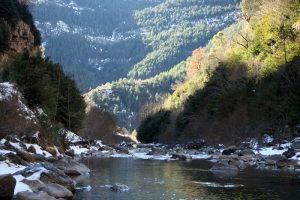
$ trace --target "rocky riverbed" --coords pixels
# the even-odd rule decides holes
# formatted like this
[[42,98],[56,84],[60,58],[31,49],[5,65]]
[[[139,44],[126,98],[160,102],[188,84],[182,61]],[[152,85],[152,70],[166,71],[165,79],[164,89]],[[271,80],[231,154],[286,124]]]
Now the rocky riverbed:
[[[159,144],[139,144],[132,142],[124,142],[113,147],[105,145],[100,141],[85,140],[74,133],[61,129],[60,133],[65,139],[68,145],[67,151],[63,151],[55,146],[47,147],[43,147],[37,142],[38,138],[34,138],[35,143],[29,143],[27,139],[19,139],[15,137],[8,137],[0,141],[0,166],[1,170],[0,175],[0,195],[1,199],[10,199],[13,197],[19,200],[40,199],[72,199],[76,188],[76,182],[74,177],[81,175],[88,174],[90,171],[87,167],[78,161],[78,158],[85,157],[116,158],[127,158],[153,160],[177,160],[187,162],[194,160],[206,160],[212,162],[213,164],[210,170],[213,174],[230,175],[237,174],[249,167],[255,167],[259,170],[282,170],[295,172],[296,176],[299,176],[300,170],[300,138],[295,138],[291,140],[279,143],[275,143],[271,136],[265,135],[261,142],[251,139],[238,146],[225,147],[224,145],[212,146],[206,145],[204,141],[195,141],[182,145],[175,145],[171,146]],[[116,186],[111,186],[112,191],[119,191]]]

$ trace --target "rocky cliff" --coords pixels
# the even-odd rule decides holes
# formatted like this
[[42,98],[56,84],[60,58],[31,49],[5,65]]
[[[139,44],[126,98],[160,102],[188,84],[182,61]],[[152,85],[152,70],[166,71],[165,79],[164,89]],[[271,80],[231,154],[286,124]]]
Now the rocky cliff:
[[35,26],[33,22],[32,16],[28,10],[27,4],[23,1],[14,0],[10,1],[0,0],[0,36],[1,40],[0,49],[0,65],[4,64],[10,56],[16,53],[21,54],[26,54],[33,55],[39,52],[40,40],[40,35]]

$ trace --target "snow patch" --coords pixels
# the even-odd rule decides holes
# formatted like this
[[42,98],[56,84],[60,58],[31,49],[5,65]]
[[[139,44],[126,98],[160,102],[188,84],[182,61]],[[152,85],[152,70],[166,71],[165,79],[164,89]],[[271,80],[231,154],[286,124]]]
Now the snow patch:
[[74,150],[75,155],[81,155],[83,153],[88,153],[90,150],[89,149],[78,146],[70,146],[70,149]]
[[16,179],[16,185],[14,191],[15,196],[17,193],[27,191],[32,192],[32,191],[28,185],[22,182],[21,182],[24,178],[25,180],[25,177],[21,175],[17,175],[13,177]]
[[16,165],[12,163],[11,163],[8,161],[1,161],[0,164],[0,175],[9,174],[14,174],[14,173],[19,171],[25,169],[26,167],[20,165]]
[[193,154],[195,155],[191,155],[191,156],[193,160],[196,159],[200,160],[203,159],[209,159],[212,157],[210,155],[206,154]]

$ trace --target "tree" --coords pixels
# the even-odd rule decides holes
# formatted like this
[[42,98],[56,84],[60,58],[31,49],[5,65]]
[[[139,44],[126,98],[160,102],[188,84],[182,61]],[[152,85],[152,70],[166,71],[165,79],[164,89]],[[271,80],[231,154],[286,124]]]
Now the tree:
[[187,78],[189,79],[196,75],[199,70],[200,70],[203,59],[204,54],[204,50],[203,48],[199,48],[195,50],[194,50],[192,54],[192,56],[187,64]]
[[113,115],[110,113],[101,108],[97,107],[92,107],[88,113],[86,114],[83,125],[83,129],[81,130],[81,134],[85,137],[91,139],[99,140],[99,139],[109,144],[116,134],[117,127],[117,123]]

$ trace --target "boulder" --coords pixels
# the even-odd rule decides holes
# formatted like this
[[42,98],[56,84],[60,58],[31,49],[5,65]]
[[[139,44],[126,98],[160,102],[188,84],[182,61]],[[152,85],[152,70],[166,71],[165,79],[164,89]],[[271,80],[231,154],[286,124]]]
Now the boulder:
[[296,140],[295,142],[294,140],[291,146],[293,149],[300,150],[300,141]]
[[7,160],[7,157],[3,156],[5,155],[0,154],[0,161],[4,161]]
[[3,200],[11,200],[13,197],[14,193],[14,189],[16,185],[16,181],[14,177],[10,174],[5,174],[7,175],[1,175],[0,178],[0,199]]
[[152,150],[146,155],[151,155],[155,156],[166,155],[167,153],[167,151],[165,149],[161,148],[153,147]]
[[42,191],[38,192],[31,192],[25,191],[27,192],[21,192],[17,193],[16,198],[18,200],[56,200],[56,198],[48,195],[47,193]]
[[75,162],[73,159],[69,158],[65,158],[58,160],[52,163],[55,166],[59,169],[63,171],[68,175],[81,175],[88,174],[90,171],[90,169],[83,164],[78,162]]
[[31,153],[36,154],[36,148],[35,150],[34,146],[30,145],[28,149],[26,150]]
[[285,160],[286,158],[284,156],[280,155],[272,155],[265,158],[265,164],[268,165],[273,165],[275,166],[277,162],[277,161],[281,160]]
[[238,156],[254,156],[255,154],[252,150],[248,149],[244,149],[246,150],[242,150],[238,152]]
[[15,154],[13,153],[9,153],[7,154],[6,155],[6,156],[9,160],[10,162],[15,164],[20,165],[28,166],[30,164]]
[[297,162],[293,160],[286,159],[282,159],[277,161],[276,160],[276,165],[278,169],[286,169],[290,168],[291,169],[295,169],[295,167],[297,164]]
[[18,152],[17,150],[17,156],[18,156],[22,159],[26,161],[31,163],[38,162],[42,162],[46,160],[47,159],[43,156],[38,154],[31,154],[24,151],[19,150]]
[[39,192],[39,188],[43,187],[45,184],[38,180],[32,180],[24,179],[20,182],[22,182],[28,185],[33,192]]
[[51,184],[47,184],[39,188],[40,191],[43,191],[47,193],[47,194],[56,198],[62,198],[69,199],[73,197],[73,195],[71,191],[64,187],[58,184],[57,184],[49,183]]
[[230,147],[229,147],[223,150],[222,155],[226,155],[235,154],[238,149],[236,148],[238,147],[232,146]]
[[115,192],[127,192],[129,189],[130,188],[126,185],[121,184],[117,183],[110,187],[111,190]]
[[58,151],[56,147],[47,147],[44,149],[52,155],[52,156],[56,157],[58,155]]
[[104,146],[100,146],[98,150],[99,151],[110,151],[115,150],[113,148],[106,145],[102,145]]
[[288,150],[283,153],[283,155],[287,157],[287,158],[291,158],[296,155],[296,154],[293,148],[289,148]]
[[234,163],[230,160],[221,160],[219,161],[213,165],[211,169],[209,170],[214,171],[238,171],[239,169],[236,165],[236,163]]
[[65,153],[67,155],[71,157],[74,157],[75,155],[75,153],[74,149],[68,149],[70,150],[66,150]]
[[28,177],[35,173],[40,171],[43,170],[43,171],[40,176],[40,180],[45,183],[47,184],[50,183],[56,183],[61,185],[65,187],[71,191],[74,191],[75,189],[75,183],[69,176],[65,174],[65,172],[59,169],[52,164],[50,163],[44,162],[42,163],[34,164],[28,167],[23,170],[19,171],[14,174],[18,175],[19,174],[25,177]]
[[189,161],[193,159],[192,158],[191,156],[187,154],[173,153],[171,159],[176,159],[185,161]]

